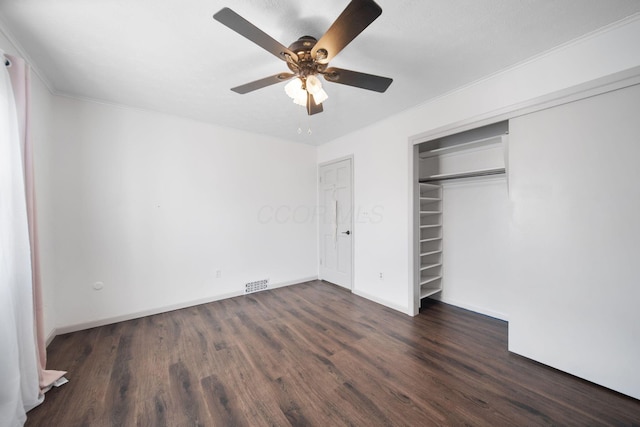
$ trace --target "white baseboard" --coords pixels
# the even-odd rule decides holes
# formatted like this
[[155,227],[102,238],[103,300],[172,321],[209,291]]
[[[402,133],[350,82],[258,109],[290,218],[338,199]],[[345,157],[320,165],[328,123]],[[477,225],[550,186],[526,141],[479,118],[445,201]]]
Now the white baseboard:
[[408,314],[408,307],[404,306],[397,305],[388,301],[358,290],[356,289],[352,289],[352,293],[359,296],[379,304],[400,312],[403,313]]
[[452,299],[447,298],[443,298],[438,295],[431,297],[431,298],[445,303],[477,313],[508,322],[508,315],[481,307],[475,306],[467,303]]
[[[57,335],[69,333],[92,328],[120,322],[172,311],[208,303],[234,297],[245,295],[243,291],[237,291],[229,293],[199,299],[165,306],[117,316],[69,325],[57,327],[52,333],[54,335],[49,339],[52,340]],[[274,289],[282,287],[294,285],[310,281],[317,280],[317,276],[311,277],[274,284],[270,284],[269,289]]]
[[53,328],[49,333],[46,338],[45,344],[47,348],[48,347],[55,337],[58,335],[57,330],[56,328]]

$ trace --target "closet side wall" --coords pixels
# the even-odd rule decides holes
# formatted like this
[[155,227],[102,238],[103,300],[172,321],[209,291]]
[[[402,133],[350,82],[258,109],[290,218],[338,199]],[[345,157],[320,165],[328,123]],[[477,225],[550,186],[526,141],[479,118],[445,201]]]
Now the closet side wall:
[[509,319],[509,350],[634,397],[640,399],[640,371],[637,366],[640,356],[640,274],[638,267],[640,252],[640,123],[640,85],[627,88],[513,119],[510,123],[509,180],[513,211],[511,227],[513,277]]

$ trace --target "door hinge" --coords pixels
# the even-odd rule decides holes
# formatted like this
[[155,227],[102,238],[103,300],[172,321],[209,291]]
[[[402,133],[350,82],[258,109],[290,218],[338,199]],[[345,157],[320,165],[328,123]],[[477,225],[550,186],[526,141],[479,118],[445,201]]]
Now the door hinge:
[[323,261],[321,258],[320,260],[320,265],[324,264],[323,263]]

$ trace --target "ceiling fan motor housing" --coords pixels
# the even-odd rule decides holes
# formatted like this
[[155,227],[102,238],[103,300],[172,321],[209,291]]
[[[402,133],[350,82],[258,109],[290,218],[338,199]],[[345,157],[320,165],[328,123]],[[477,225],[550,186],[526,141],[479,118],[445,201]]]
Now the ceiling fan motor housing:
[[292,58],[287,58],[287,65],[292,72],[303,79],[310,75],[321,73],[327,68],[327,64],[320,63],[317,61],[327,55],[321,50],[318,51],[317,59],[312,57],[311,51],[317,42],[317,38],[310,36],[302,36],[290,45],[289,49],[295,53],[298,57],[297,62]]

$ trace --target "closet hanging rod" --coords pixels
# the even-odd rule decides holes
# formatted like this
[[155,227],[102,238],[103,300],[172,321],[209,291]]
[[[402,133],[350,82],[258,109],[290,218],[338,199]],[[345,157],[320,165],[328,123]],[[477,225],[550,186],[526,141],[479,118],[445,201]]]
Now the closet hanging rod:
[[479,171],[468,172],[464,173],[450,174],[436,175],[426,178],[418,180],[421,183],[426,183],[457,179],[467,178],[488,176],[506,174],[506,168],[497,168],[495,169],[490,169]]

